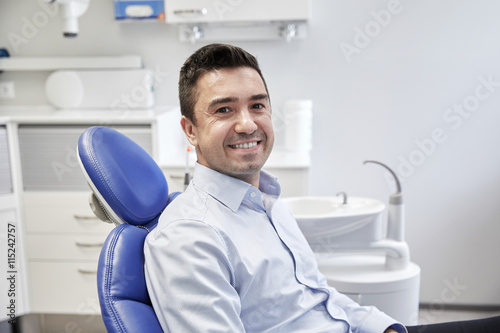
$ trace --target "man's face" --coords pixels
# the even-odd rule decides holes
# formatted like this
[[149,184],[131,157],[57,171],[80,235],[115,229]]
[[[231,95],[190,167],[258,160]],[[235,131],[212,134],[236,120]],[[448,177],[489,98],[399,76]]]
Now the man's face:
[[239,67],[237,68],[226,68],[205,73],[199,77],[196,87],[197,100],[194,110],[195,126],[189,119],[182,117],[181,124],[190,143],[196,147],[198,163],[225,174],[245,181],[258,187],[259,172],[269,156],[274,142],[274,135],[272,126],[270,102],[263,82],[257,71],[249,67]]

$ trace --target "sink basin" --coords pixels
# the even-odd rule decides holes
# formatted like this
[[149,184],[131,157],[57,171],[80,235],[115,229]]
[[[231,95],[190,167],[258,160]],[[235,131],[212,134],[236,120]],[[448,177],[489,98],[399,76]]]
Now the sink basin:
[[382,224],[385,205],[381,202],[375,199],[359,197],[349,197],[346,204],[343,203],[343,198],[339,197],[292,197],[282,199],[296,219],[301,230],[311,246],[326,246],[336,248],[340,247],[344,244],[354,244],[375,242],[385,237]]

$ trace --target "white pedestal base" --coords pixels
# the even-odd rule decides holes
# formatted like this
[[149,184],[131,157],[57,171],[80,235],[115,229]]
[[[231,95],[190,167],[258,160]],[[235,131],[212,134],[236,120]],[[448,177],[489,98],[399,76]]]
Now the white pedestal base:
[[397,270],[388,270],[385,266],[385,256],[370,255],[332,254],[318,254],[319,269],[326,277],[329,285],[335,288],[340,292],[348,296],[361,305],[369,305],[374,306],[405,325],[416,325],[418,320],[420,275],[420,269],[418,265],[410,262],[405,269]]

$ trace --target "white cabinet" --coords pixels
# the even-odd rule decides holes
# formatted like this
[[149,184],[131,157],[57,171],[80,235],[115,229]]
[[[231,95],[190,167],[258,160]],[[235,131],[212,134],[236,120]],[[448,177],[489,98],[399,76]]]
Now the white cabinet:
[[193,43],[199,40],[214,41],[269,40],[284,39],[288,41],[298,38],[304,38],[306,34],[306,24],[311,15],[311,0],[274,0],[270,1],[262,0],[165,0],[166,24],[179,24],[179,40],[184,41],[189,41]]
[[23,196],[26,232],[26,249],[28,264],[28,275],[31,312],[39,313],[96,314],[100,313],[97,294],[96,273],[98,257],[102,246],[105,239],[114,226],[103,222],[94,217],[87,203],[88,192],[69,192],[25,192]]
[[166,23],[196,23],[219,22],[244,22],[242,23],[257,22],[286,21],[305,21],[309,19],[310,15],[310,0],[255,0],[249,1],[237,0],[165,0]]

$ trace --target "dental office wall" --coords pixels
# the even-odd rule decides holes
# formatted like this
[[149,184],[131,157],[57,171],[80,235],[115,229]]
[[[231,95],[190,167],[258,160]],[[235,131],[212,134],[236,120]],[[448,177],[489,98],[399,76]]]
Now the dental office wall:
[[[500,266],[497,259],[500,254],[500,156],[498,149],[500,138],[500,3],[496,1],[418,0],[313,0],[307,39],[293,41],[236,42],[258,57],[268,83],[275,113],[279,115],[286,100],[304,98],[314,100],[313,141],[310,194],[315,195],[332,195],[345,190],[349,195],[372,197],[385,201],[396,189],[383,170],[372,165],[361,165],[365,159],[374,159],[390,165],[401,179],[406,205],[406,236],[414,262],[422,267],[421,301],[439,309],[444,306],[463,305],[500,306]],[[178,70],[187,56],[203,44],[179,43],[177,28],[160,22],[115,22],[112,1],[92,0],[88,11],[79,19],[80,33],[76,39],[63,39],[59,17],[50,15],[37,0],[2,0],[0,4],[0,47],[6,47],[12,56],[79,56],[136,54],[142,56],[145,66],[157,74],[157,105],[176,105]],[[0,80],[15,82],[16,100],[0,101],[4,105],[47,105],[43,90],[47,72],[3,72]]]

